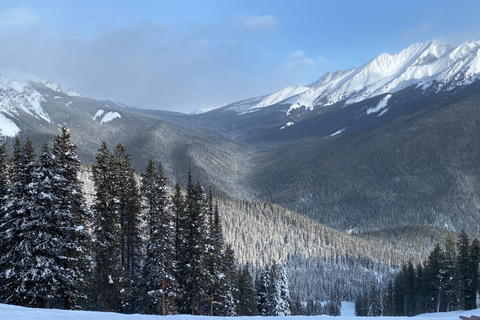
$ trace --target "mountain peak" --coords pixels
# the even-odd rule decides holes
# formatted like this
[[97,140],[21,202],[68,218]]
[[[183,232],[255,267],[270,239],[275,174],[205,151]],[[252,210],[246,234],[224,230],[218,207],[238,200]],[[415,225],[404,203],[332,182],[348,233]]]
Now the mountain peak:
[[456,86],[468,84],[477,79],[480,75],[479,41],[467,42],[457,47],[441,44],[435,41],[430,41],[423,43],[416,43],[396,54],[384,53],[367,63],[361,67],[333,73],[327,73],[316,82],[311,85],[309,90],[299,95],[297,99],[291,103],[288,113],[295,109],[302,107],[309,109],[334,104],[344,100],[346,104],[352,104],[378,95],[395,92],[415,84],[427,86],[437,82],[441,88],[451,89]]

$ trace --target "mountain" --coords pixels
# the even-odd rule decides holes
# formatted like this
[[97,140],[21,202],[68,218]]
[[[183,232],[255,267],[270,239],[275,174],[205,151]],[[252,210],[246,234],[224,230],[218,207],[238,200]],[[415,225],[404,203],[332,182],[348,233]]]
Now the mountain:
[[480,236],[475,224],[480,207],[478,203],[480,146],[476,138],[480,133],[480,116],[478,112],[480,93],[480,62],[479,58],[480,40],[454,47],[431,42],[415,44],[395,55],[383,54],[358,68],[328,73],[312,84],[282,89],[274,93],[237,102],[204,113],[187,115],[178,113],[138,109],[114,102],[97,100],[80,95],[43,80],[23,82],[0,77],[0,126],[7,142],[15,134],[33,139],[37,148],[57,134],[61,126],[66,125],[79,145],[79,154],[85,163],[92,163],[102,140],[113,146],[122,142],[132,155],[132,160],[137,170],[142,171],[150,158],[162,161],[170,182],[185,184],[187,167],[191,166],[194,174],[205,185],[211,185],[217,194],[231,197],[272,202],[305,215],[316,221],[344,231],[372,231],[387,227],[430,226],[457,231],[464,228],[473,236]]

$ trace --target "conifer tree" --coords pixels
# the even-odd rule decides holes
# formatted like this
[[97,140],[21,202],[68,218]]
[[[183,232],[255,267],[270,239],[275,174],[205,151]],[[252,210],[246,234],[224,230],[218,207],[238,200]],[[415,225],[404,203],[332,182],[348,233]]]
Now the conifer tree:
[[[173,193],[171,197],[172,210],[174,215],[175,239],[175,248],[176,256],[175,260],[179,265],[182,259],[182,255],[181,251],[184,237],[182,237],[183,233],[185,229],[185,200],[183,194],[182,194],[180,185],[177,182],[174,187]],[[177,279],[179,269],[177,265]]]
[[68,244],[65,249],[64,256],[69,258],[63,262],[64,268],[74,271],[76,280],[81,282],[64,291],[64,303],[63,307],[66,309],[75,309],[80,307],[79,303],[83,298],[83,294],[80,293],[79,287],[86,287],[85,278],[90,269],[91,259],[91,254],[90,250],[91,238],[87,229],[87,225],[91,219],[91,212],[86,204],[82,189],[82,186],[77,176],[79,171],[80,161],[76,153],[77,145],[70,141],[70,134],[67,128],[63,127],[61,135],[57,135],[54,141],[52,152],[54,156],[57,173],[61,178],[56,180],[60,184],[57,188],[60,199],[59,206],[60,210],[65,211],[67,214],[62,222],[67,230],[65,240]]
[[460,301],[460,310],[467,310],[471,309],[471,302],[472,296],[470,281],[471,283],[471,276],[470,267],[471,263],[470,256],[470,245],[468,236],[463,229],[459,236],[459,245],[457,261],[457,271],[459,276],[458,281],[458,285]]
[[271,266],[267,265],[264,270],[260,273],[259,277],[256,283],[256,288],[258,297],[259,305],[259,314],[262,316],[268,316],[272,315],[273,307],[271,297],[271,291],[272,286],[271,281],[272,280],[271,275]]
[[470,285],[472,297],[470,306],[473,310],[478,307],[477,302],[477,296],[479,292],[480,288],[480,269],[479,271],[480,263],[480,241],[476,238],[472,241],[471,248],[471,266],[470,270],[471,278],[471,283]]
[[[22,163],[17,163],[16,170],[18,174],[10,196],[9,205],[4,207],[5,215],[0,223],[2,231],[2,255],[0,264],[4,281],[5,302],[29,306],[43,306],[48,308],[54,299],[58,301],[63,299],[63,307],[68,298],[68,307],[77,307],[81,294],[83,274],[79,264],[69,263],[75,258],[68,254],[81,248],[74,241],[72,235],[75,231],[76,225],[71,223],[72,217],[69,207],[64,204],[68,201],[63,194],[66,180],[61,171],[51,150],[45,145],[39,164],[35,164],[32,144],[30,139],[25,146]],[[17,146],[17,157],[20,154]]]
[[148,237],[146,248],[146,254],[143,275],[146,290],[154,313],[163,315],[176,313],[177,310],[176,301],[179,297],[179,286],[176,277],[176,263],[174,213],[170,204],[166,182],[161,163],[156,171],[155,163],[151,160],[147,167],[146,173],[142,174],[142,185],[141,189],[146,205],[146,214]]
[[[277,266],[273,277],[275,284],[275,293],[274,300],[275,310],[274,315],[279,316],[287,316],[291,315],[290,306],[290,298],[289,283],[286,275],[286,271],[282,265]],[[336,305],[341,301],[335,301]],[[339,296],[336,293],[335,298]]]
[[187,193],[185,199],[185,213],[184,228],[183,232],[184,236],[181,246],[180,276],[182,280],[182,290],[181,309],[183,313],[200,314],[202,306],[209,305],[210,301],[210,297],[209,290],[211,286],[211,276],[208,271],[207,258],[208,254],[207,243],[208,232],[209,228],[206,219],[206,198],[202,186],[198,183],[193,185],[191,170],[189,170],[189,176],[187,189]]
[[[218,276],[219,290],[218,299],[219,305],[217,314],[227,316],[237,316],[236,309],[237,302],[236,295],[237,291],[236,282],[237,271],[234,252],[231,245],[227,245],[224,253],[221,257],[221,272]],[[218,207],[216,210],[218,216]],[[214,219],[217,220],[218,218]]]
[[118,144],[114,149],[113,158],[113,166],[112,170],[114,175],[115,196],[118,202],[118,211],[120,223],[120,233],[119,237],[120,241],[121,265],[123,275],[121,279],[123,288],[122,289],[122,307],[126,313],[131,313],[135,311],[137,302],[136,300],[138,289],[137,285],[140,274],[140,257],[141,253],[140,224],[140,211],[141,207],[139,190],[135,179],[134,172],[129,155],[122,144]]
[[6,151],[6,144],[0,144],[0,208],[4,205],[6,200],[7,194],[7,192],[10,186],[9,179],[8,169],[7,164],[8,166],[8,161]]
[[95,201],[93,206],[94,214],[93,234],[94,238],[94,262],[95,266],[94,279],[93,301],[96,305],[96,308],[105,311],[117,311],[121,302],[123,285],[122,280],[123,273],[120,249],[121,245],[121,230],[119,213],[120,209],[117,194],[115,176],[113,170],[113,160],[106,143],[102,141],[102,145],[96,156],[96,163],[93,167],[93,178],[95,189]]
[[249,270],[249,264],[247,263],[244,267],[240,269],[237,281],[237,288],[238,288],[236,298],[238,302],[236,311],[237,315],[242,316],[253,316],[258,314],[258,298],[255,289],[255,285],[252,277]]

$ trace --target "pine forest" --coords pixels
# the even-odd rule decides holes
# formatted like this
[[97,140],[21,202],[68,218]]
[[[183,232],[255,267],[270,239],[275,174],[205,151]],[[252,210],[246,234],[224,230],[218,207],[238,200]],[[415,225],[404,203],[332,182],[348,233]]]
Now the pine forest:
[[198,181],[191,167],[185,167],[189,179],[184,186],[168,179],[160,162],[151,159],[140,174],[135,171],[128,150],[121,144],[112,147],[101,141],[92,166],[81,165],[68,128],[63,128],[51,145],[46,144],[38,151],[29,139],[23,142],[17,137],[11,146],[2,144],[0,150],[0,302],[29,307],[109,311],[129,314],[138,313],[161,315],[178,314],[230,316],[273,316],[330,314],[340,315],[341,301],[354,301],[357,316],[411,316],[426,312],[475,309],[478,305],[480,284],[480,242],[464,233],[428,232],[423,227],[405,227],[372,232],[350,234],[335,230],[275,204],[214,196],[212,189]]

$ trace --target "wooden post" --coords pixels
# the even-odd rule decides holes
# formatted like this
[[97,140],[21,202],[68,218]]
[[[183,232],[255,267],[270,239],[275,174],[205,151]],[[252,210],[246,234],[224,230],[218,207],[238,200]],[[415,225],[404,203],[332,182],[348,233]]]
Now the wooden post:
[[167,278],[163,279],[162,290],[163,288],[162,301],[162,313],[165,317],[166,313],[166,293],[165,293]]
[[210,316],[213,316],[213,305],[214,301],[213,292],[213,287],[211,287],[211,303]]

